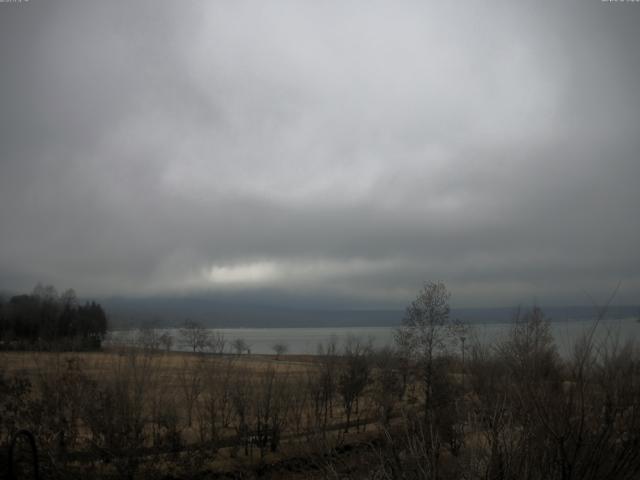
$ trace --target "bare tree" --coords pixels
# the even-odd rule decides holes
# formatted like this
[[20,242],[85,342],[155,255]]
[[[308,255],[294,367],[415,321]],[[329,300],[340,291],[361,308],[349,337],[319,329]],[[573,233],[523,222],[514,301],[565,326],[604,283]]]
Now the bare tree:
[[[426,282],[416,299],[408,306],[400,328],[396,331],[396,341],[400,348],[405,350],[417,361],[420,368],[424,399],[424,425],[420,430],[426,435],[424,444],[428,449],[428,459],[430,474],[437,478],[439,474],[441,443],[441,420],[445,416],[438,416],[437,408],[447,405],[448,382],[445,369],[446,363],[437,358],[438,354],[443,353],[451,336],[449,315],[450,311],[449,302],[450,294],[443,282]],[[433,394],[438,390],[438,398]]]
[[173,336],[167,332],[163,332],[158,339],[161,346],[166,352],[170,351],[173,345]]
[[210,334],[209,347],[214,354],[220,355],[224,353],[227,343],[227,341],[223,333],[215,331]]
[[135,342],[137,346],[142,348],[146,350],[155,351],[159,349],[161,345],[160,335],[157,329],[151,324],[146,324],[139,328],[136,337]]
[[193,353],[204,351],[210,344],[210,336],[209,332],[201,323],[190,320],[185,320],[181,329],[179,331],[185,345],[192,349]]
[[554,340],[551,333],[549,324],[542,310],[535,305],[531,310],[523,312],[520,308],[515,312],[513,324],[508,338],[498,346],[500,352],[505,358],[505,362],[512,370],[518,381],[529,380],[533,377],[540,377],[547,378],[553,373],[557,371],[557,364],[559,360]]
[[240,355],[245,352],[248,351],[249,347],[245,340],[242,338],[237,338],[232,342],[232,346],[237,355]]
[[407,309],[400,328],[396,332],[396,343],[411,354],[421,364],[425,401],[425,408],[428,412],[433,394],[434,360],[436,354],[443,351],[450,336],[449,326],[450,322],[449,315],[450,311],[449,302],[450,294],[443,282],[427,282],[416,298]]
[[285,354],[288,350],[288,346],[286,343],[280,342],[278,343],[277,343],[272,346],[272,350],[276,353],[277,360],[279,360],[281,356]]

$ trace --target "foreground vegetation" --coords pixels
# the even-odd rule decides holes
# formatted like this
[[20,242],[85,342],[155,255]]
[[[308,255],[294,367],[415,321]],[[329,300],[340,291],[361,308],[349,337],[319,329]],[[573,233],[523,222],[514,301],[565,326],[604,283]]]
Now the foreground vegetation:
[[[174,353],[149,340],[155,332],[141,331],[139,347],[91,353],[5,352],[1,355],[0,396],[0,442],[6,447],[18,429],[30,429],[38,443],[41,473],[47,478],[194,478],[293,478],[632,479],[640,475],[640,355],[634,344],[618,342],[613,336],[598,345],[593,341],[596,324],[577,342],[570,358],[559,358],[543,312],[538,308],[516,314],[510,336],[495,346],[482,346],[467,329],[448,320],[448,294],[442,284],[427,284],[410,308],[398,333],[396,348],[374,351],[366,341],[352,337],[341,346],[330,340],[319,347],[317,356]],[[15,457],[16,469],[30,469],[28,449]]]

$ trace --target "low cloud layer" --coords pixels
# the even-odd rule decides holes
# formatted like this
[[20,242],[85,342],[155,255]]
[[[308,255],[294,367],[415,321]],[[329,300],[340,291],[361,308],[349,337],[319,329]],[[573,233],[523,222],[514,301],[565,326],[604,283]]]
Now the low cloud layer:
[[442,279],[451,287],[455,305],[507,305],[536,299],[541,303],[586,303],[585,292],[602,299],[621,281],[618,303],[638,303],[640,296],[640,157],[640,96],[639,5],[631,3],[583,2],[495,2],[472,5],[456,2],[106,2],[36,1],[0,4],[0,228],[0,289],[29,289],[38,281],[74,287],[83,295],[139,295],[276,291],[288,296],[359,306],[401,306],[414,296],[423,280]]

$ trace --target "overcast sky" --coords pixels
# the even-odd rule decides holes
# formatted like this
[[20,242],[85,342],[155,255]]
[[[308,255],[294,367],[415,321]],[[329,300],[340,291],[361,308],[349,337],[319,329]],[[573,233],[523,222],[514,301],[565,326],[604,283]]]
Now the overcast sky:
[[30,290],[37,281],[75,288],[82,296],[212,293],[301,298],[323,305],[398,307],[412,299],[425,280],[445,280],[456,306],[509,305],[536,300],[542,304],[586,304],[585,292],[603,300],[621,280],[617,303],[640,303],[640,3],[606,3],[599,0],[514,2],[238,1],[32,1],[0,4],[0,290]]

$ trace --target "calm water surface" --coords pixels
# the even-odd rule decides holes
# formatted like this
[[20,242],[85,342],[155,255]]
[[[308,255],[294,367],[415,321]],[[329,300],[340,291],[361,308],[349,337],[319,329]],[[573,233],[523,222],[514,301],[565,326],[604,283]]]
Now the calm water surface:
[[[394,327],[324,327],[322,328],[225,328],[212,330],[222,333],[229,344],[239,338],[244,339],[253,354],[273,354],[273,344],[284,343],[288,348],[288,353],[297,354],[316,354],[319,343],[324,343],[334,338],[340,347],[350,335],[356,336],[366,341],[371,341],[375,348],[379,348],[393,344]],[[597,343],[607,342],[624,342],[628,340],[640,340],[640,323],[634,318],[627,319],[603,320],[597,327],[594,337]],[[551,330],[560,353],[565,355],[572,351],[575,342],[593,327],[593,321],[577,320],[551,322]],[[467,336],[467,345],[474,341],[487,345],[495,344],[505,337],[513,326],[508,323],[485,323],[472,325]],[[130,344],[137,333],[130,331],[114,331],[109,334],[106,344]],[[161,331],[170,333],[174,339],[174,350],[190,350],[187,346],[181,345],[179,329],[167,329]]]

